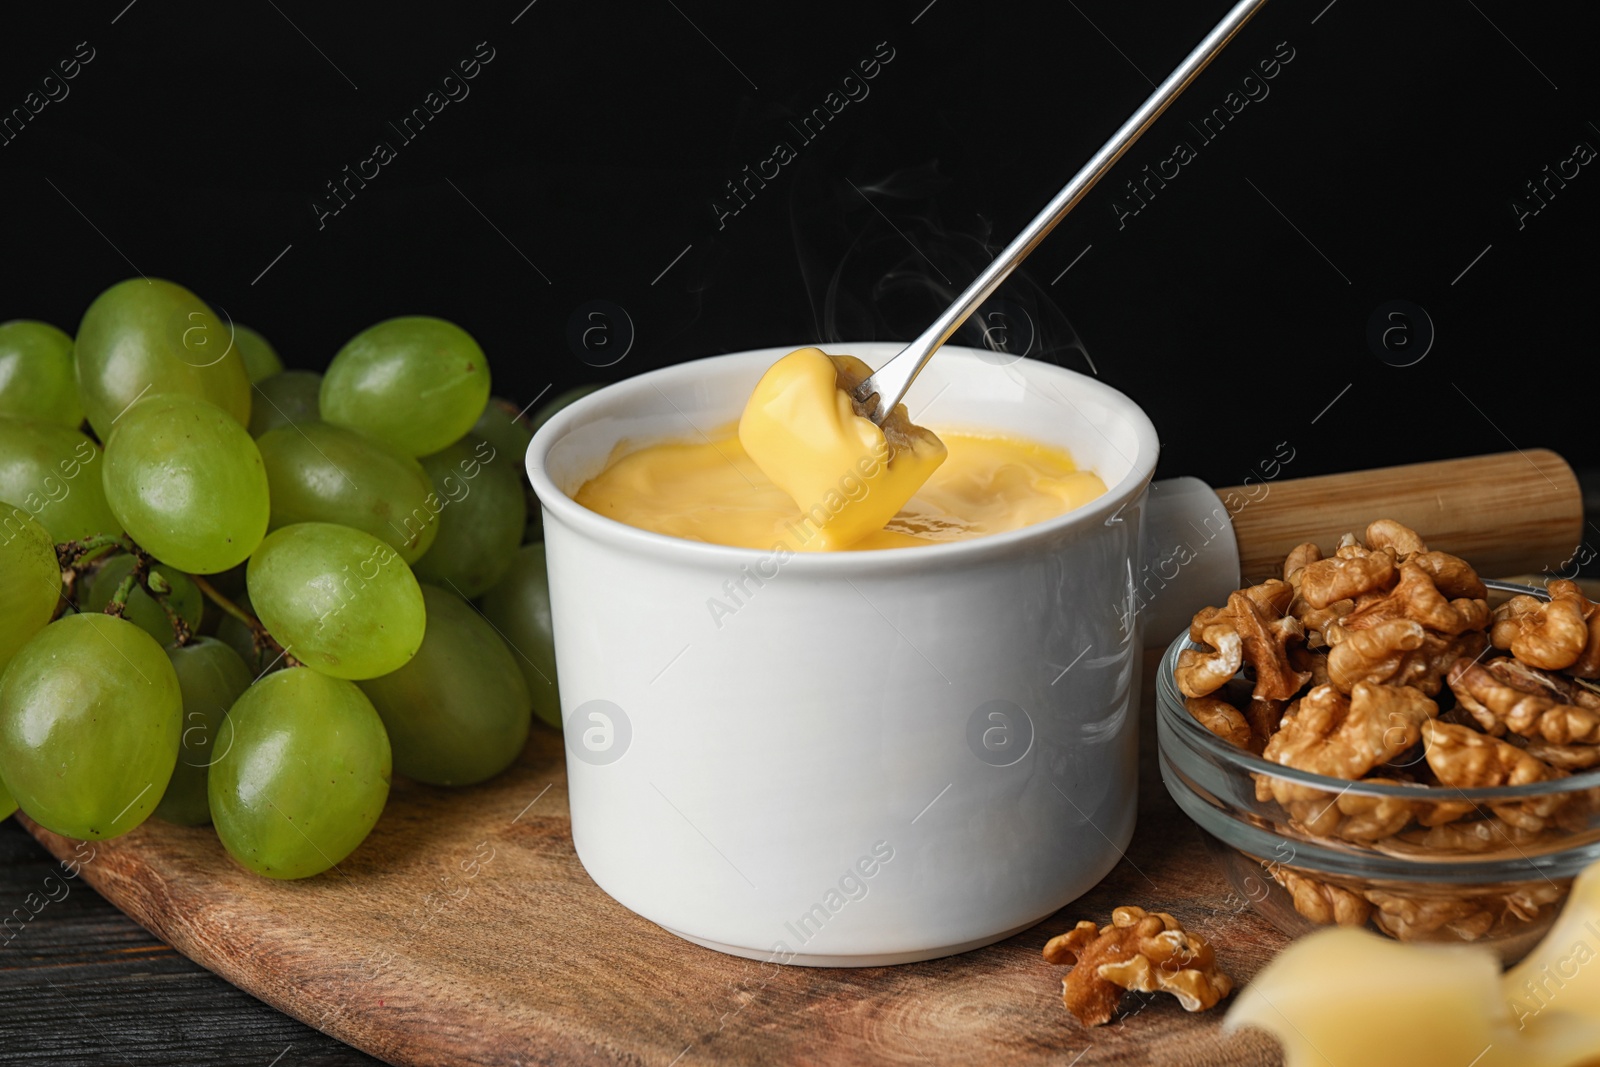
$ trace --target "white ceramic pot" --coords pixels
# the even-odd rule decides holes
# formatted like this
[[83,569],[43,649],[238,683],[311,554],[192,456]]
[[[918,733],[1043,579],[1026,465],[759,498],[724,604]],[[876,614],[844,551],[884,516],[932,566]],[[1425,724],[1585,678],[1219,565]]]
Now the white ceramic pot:
[[[635,529],[588,511],[570,497],[618,448],[716,433],[734,423],[759,376],[788,349],[776,348],[709,358],[641,375],[607,387],[559,412],[535,435],[526,463],[543,507],[575,848],[594,881],[627,907],[690,941],[742,956],[811,965],[867,966],[919,960],[980,947],[1034,924],[1087,891],[1115,865],[1135,826],[1140,623],[1130,610],[1143,507],[1159,448],[1152,423],[1127,397],[1087,376],[1028,360],[1002,365],[994,352],[944,348],[907,397],[912,417],[933,427],[1014,434],[1063,446],[1107,483],[1109,493],[1070,514],[1011,533],[927,548],[791,556],[691,542]],[[879,365],[899,346],[864,342],[833,347]]]

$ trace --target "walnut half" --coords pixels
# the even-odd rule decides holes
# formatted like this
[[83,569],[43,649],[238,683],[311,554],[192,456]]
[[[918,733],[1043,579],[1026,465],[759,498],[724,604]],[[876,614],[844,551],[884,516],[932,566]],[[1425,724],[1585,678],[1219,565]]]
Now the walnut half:
[[1450,669],[1447,680],[1459,703],[1488,734],[1499,737],[1508,729],[1516,734],[1557,745],[1600,744],[1600,710],[1566,703],[1504,684],[1489,670],[1465,658],[1458,658]]
[[1510,649],[1516,658],[1531,667],[1549,670],[1571,669],[1579,677],[1591,677],[1600,666],[1600,626],[1591,637],[1591,623],[1599,613],[1575,583],[1569,580],[1556,580],[1547,583],[1548,603],[1524,596],[1514,597],[1495,612],[1493,634],[1496,646]]
[[1124,990],[1173,993],[1187,1012],[1209,1009],[1230,993],[1234,983],[1219,967],[1209,942],[1185,930],[1171,914],[1157,912],[1149,913],[1135,906],[1115,908],[1111,924],[1097,930],[1093,922],[1079,922],[1075,929],[1051,939],[1042,950],[1046,962],[1073,965],[1073,969],[1063,980],[1063,1002],[1083,1026],[1099,1026],[1111,1020]]
[[1311,921],[1323,925],[1364,926],[1371,915],[1371,906],[1362,896],[1342,886],[1318,880],[1280,865],[1271,866],[1272,877],[1289,892],[1296,911]]
[[[1490,788],[1521,785],[1567,777],[1567,772],[1554,768],[1513,745],[1467,727],[1434,720],[1424,725],[1425,753],[1428,764],[1444,785],[1460,788]],[[1536,832],[1547,828],[1558,813],[1573,797],[1556,792],[1524,800],[1492,802],[1488,806],[1500,819],[1525,831]]]

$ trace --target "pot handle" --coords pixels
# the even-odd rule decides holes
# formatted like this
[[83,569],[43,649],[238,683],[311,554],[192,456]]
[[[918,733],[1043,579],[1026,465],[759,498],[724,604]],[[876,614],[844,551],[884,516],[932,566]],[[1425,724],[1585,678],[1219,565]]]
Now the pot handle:
[[1133,580],[1132,605],[1142,616],[1145,644],[1165,646],[1179,630],[1186,630],[1194,613],[1208,604],[1221,605],[1240,584],[1239,548],[1231,515],[1218,494],[1197,477],[1179,477],[1151,483],[1143,523],[1143,556]]

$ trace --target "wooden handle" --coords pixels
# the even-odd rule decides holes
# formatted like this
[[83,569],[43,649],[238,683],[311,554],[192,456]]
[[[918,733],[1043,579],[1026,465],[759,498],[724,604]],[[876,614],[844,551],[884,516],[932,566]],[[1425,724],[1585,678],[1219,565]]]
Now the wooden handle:
[[1313,540],[1328,554],[1347,530],[1361,536],[1369,521],[1390,517],[1416,530],[1431,548],[1460,555],[1486,577],[1560,569],[1573,555],[1582,538],[1584,520],[1580,485],[1567,463],[1553,451],[1537,449],[1218,489],[1218,495],[1232,512],[1242,574],[1249,581],[1281,576],[1282,560],[1293,546]]

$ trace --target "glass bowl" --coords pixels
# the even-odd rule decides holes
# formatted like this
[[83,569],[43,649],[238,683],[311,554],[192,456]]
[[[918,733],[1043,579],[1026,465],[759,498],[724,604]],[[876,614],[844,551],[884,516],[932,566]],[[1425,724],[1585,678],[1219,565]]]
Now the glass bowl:
[[[1184,632],[1167,649],[1156,676],[1159,758],[1164,784],[1181,809],[1206,832],[1208,848],[1232,888],[1237,908],[1252,908],[1291,938],[1327,924],[1366,926],[1400,940],[1470,942],[1491,948],[1509,965],[1535,945],[1557,915],[1576,874],[1600,857],[1600,770],[1522,786],[1474,789],[1351,781],[1323,776],[1269,762],[1212,734],[1189,713],[1173,676],[1178,653],[1193,646]],[[1544,830],[1506,830],[1519,821],[1524,827],[1543,822]],[[1498,811],[1512,816],[1510,824],[1494,815]]]

